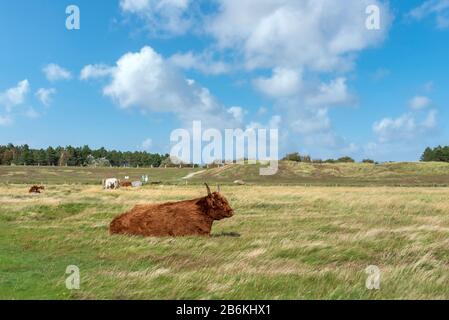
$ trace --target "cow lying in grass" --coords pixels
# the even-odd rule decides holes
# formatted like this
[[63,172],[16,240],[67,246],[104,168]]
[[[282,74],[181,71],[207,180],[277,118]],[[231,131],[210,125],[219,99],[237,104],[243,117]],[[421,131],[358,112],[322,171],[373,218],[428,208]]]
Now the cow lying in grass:
[[35,185],[33,186],[29,189],[29,193],[39,194],[46,188],[43,186],[39,186]]
[[124,181],[125,182],[120,182],[120,187],[129,188],[127,187],[132,187],[132,182]]
[[118,189],[120,186],[120,180],[115,178],[110,178],[102,181],[103,189]]
[[192,200],[151,205],[137,205],[131,210],[117,217],[111,222],[109,230],[111,234],[122,234],[160,237],[169,236],[173,237],[184,236],[210,236],[212,225],[215,220],[219,220],[233,216],[233,210],[230,206],[226,198],[222,196],[219,189],[212,194],[209,187],[206,183],[208,195],[205,197]]

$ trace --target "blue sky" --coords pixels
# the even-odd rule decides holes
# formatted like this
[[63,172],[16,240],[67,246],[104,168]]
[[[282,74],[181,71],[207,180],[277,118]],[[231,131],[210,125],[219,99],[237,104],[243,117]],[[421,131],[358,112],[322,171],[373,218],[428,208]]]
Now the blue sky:
[[[370,158],[381,161],[417,160],[425,147],[446,144],[448,140],[449,62],[449,0],[369,1],[224,0],[202,1],[178,0],[125,0],[109,1],[17,0],[0,2],[0,143],[28,144],[33,147],[88,144],[93,147],[169,152],[171,130],[183,127],[190,128],[192,120],[201,120],[206,128],[280,128],[280,153],[298,151],[322,158],[350,155],[357,159]],[[381,27],[378,31],[365,29],[366,7],[373,3],[380,8]],[[81,28],[77,30],[66,30],[66,7],[72,4],[79,6]]]

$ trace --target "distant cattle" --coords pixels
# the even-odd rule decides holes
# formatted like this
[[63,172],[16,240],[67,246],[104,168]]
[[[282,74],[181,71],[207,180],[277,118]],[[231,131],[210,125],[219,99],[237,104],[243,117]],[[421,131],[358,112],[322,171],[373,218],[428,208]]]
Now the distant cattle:
[[132,187],[132,183],[128,181],[124,181],[126,182],[120,182],[120,187],[126,187],[124,188],[128,187]]
[[242,180],[236,180],[232,183],[239,185],[245,185],[245,182]]
[[45,187],[43,186],[39,186],[35,185],[33,186],[29,189],[29,193],[40,194],[41,192],[41,191],[45,190]]
[[132,187],[136,188],[144,186],[142,185],[144,184],[140,181],[134,181],[130,184],[132,184]]
[[129,211],[117,217],[111,222],[109,230],[111,234],[121,234],[162,237],[169,236],[173,237],[182,236],[210,236],[212,225],[215,220],[219,220],[233,216],[233,210],[230,206],[226,198],[221,194],[219,189],[212,194],[209,187],[206,183],[208,196],[196,199],[184,201],[150,205],[138,205]]
[[103,189],[118,189],[120,186],[120,180],[119,180],[115,178],[111,178],[109,179],[103,180]]

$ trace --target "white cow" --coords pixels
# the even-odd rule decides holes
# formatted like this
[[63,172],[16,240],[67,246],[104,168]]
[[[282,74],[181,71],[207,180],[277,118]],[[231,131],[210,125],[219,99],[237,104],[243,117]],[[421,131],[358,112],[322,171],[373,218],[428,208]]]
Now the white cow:
[[118,189],[120,185],[120,181],[118,179],[114,178],[108,178],[110,179],[103,180],[103,188],[106,189]]

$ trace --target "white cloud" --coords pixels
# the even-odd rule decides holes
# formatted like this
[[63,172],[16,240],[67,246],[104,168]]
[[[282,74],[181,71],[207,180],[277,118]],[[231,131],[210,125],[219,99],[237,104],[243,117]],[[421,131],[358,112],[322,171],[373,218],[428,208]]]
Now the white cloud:
[[[348,0],[344,1],[310,0],[301,1],[293,0],[274,1],[270,0],[259,0],[255,9],[253,0],[219,0],[220,8],[219,13],[211,18],[207,28],[209,33],[216,38],[221,48],[239,48],[244,57],[247,67],[251,69],[262,67],[266,68],[287,67],[298,69],[304,67],[318,71],[328,71],[344,69],[350,67],[352,63],[352,58],[351,54],[380,43],[385,37],[392,19],[388,6],[376,0]],[[367,6],[375,4],[381,8],[381,29],[376,31],[368,30],[365,26],[367,16],[365,12]]]
[[301,73],[291,69],[281,68],[275,68],[273,71],[272,77],[268,78],[258,78],[253,81],[253,83],[257,89],[266,95],[273,97],[281,97],[290,96],[298,93],[301,88],[302,82],[302,75]]
[[122,9],[122,10],[132,12],[138,12],[145,9],[149,8],[150,4],[150,0],[121,0],[120,4]]
[[412,113],[408,113],[394,119],[392,118],[385,118],[373,124],[373,130],[381,143],[388,143],[394,141],[402,141],[406,140],[409,141],[414,140],[418,137],[424,136],[436,129],[437,123],[436,114],[437,116],[437,110],[430,110],[421,122],[418,118],[418,114]]
[[27,79],[21,81],[14,87],[10,88],[5,91],[0,93],[0,105],[4,106],[8,112],[14,107],[21,104],[25,101],[26,96],[29,91],[30,87],[29,83]]
[[237,106],[233,106],[227,110],[228,113],[232,115],[232,117],[240,123],[242,123],[246,112],[245,111],[243,108]]
[[148,151],[150,150],[153,144],[153,142],[151,138],[148,138],[146,139],[142,142],[141,147],[143,150]]
[[322,83],[319,87],[318,91],[307,98],[308,104],[314,106],[326,107],[334,105],[338,105],[342,104],[349,103],[354,99],[349,92],[347,86],[345,78],[340,77],[331,81],[330,83]]
[[414,19],[421,20],[429,16],[435,16],[437,27],[443,29],[449,27],[449,0],[428,0],[418,7],[417,7],[410,11],[408,15]]
[[187,0],[120,0],[120,6],[123,12],[135,14],[146,22],[148,31],[153,35],[180,35],[185,33],[192,25],[194,19],[190,16],[192,12],[191,5],[195,1]]
[[60,80],[66,80],[71,79],[72,76],[70,72],[57,64],[53,63],[49,64],[43,68],[43,71],[47,79],[52,82]]
[[214,61],[211,54],[203,53],[198,55],[191,52],[186,53],[178,53],[170,57],[169,61],[176,66],[183,69],[190,70],[190,69],[197,70],[205,74],[218,75],[226,73],[230,71],[230,66],[226,63],[222,61]]
[[80,73],[80,79],[83,80],[95,79],[105,77],[110,75],[114,70],[110,67],[106,65],[100,64],[96,64],[94,65],[88,65],[83,68]]
[[432,104],[432,100],[427,97],[423,96],[416,96],[410,100],[409,103],[410,108],[411,108],[416,110],[423,109],[430,107]]
[[104,94],[117,102],[121,108],[139,108],[144,111],[163,112],[175,113],[182,121],[187,122],[194,120],[202,120],[210,126],[220,128],[224,126],[233,127],[237,125],[236,120],[210,93],[206,88],[200,86],[193,81],[183,77],[178,70],[150,47],[146,46],[138,52],[124,54],[118,61],[111,74],[111,81],[103,90]]
[[43,105],[48,106],[50,105],[52,101],[52,97],[56,92],[57,91],[53,88],[41,88],[36,91],[35,95]]

